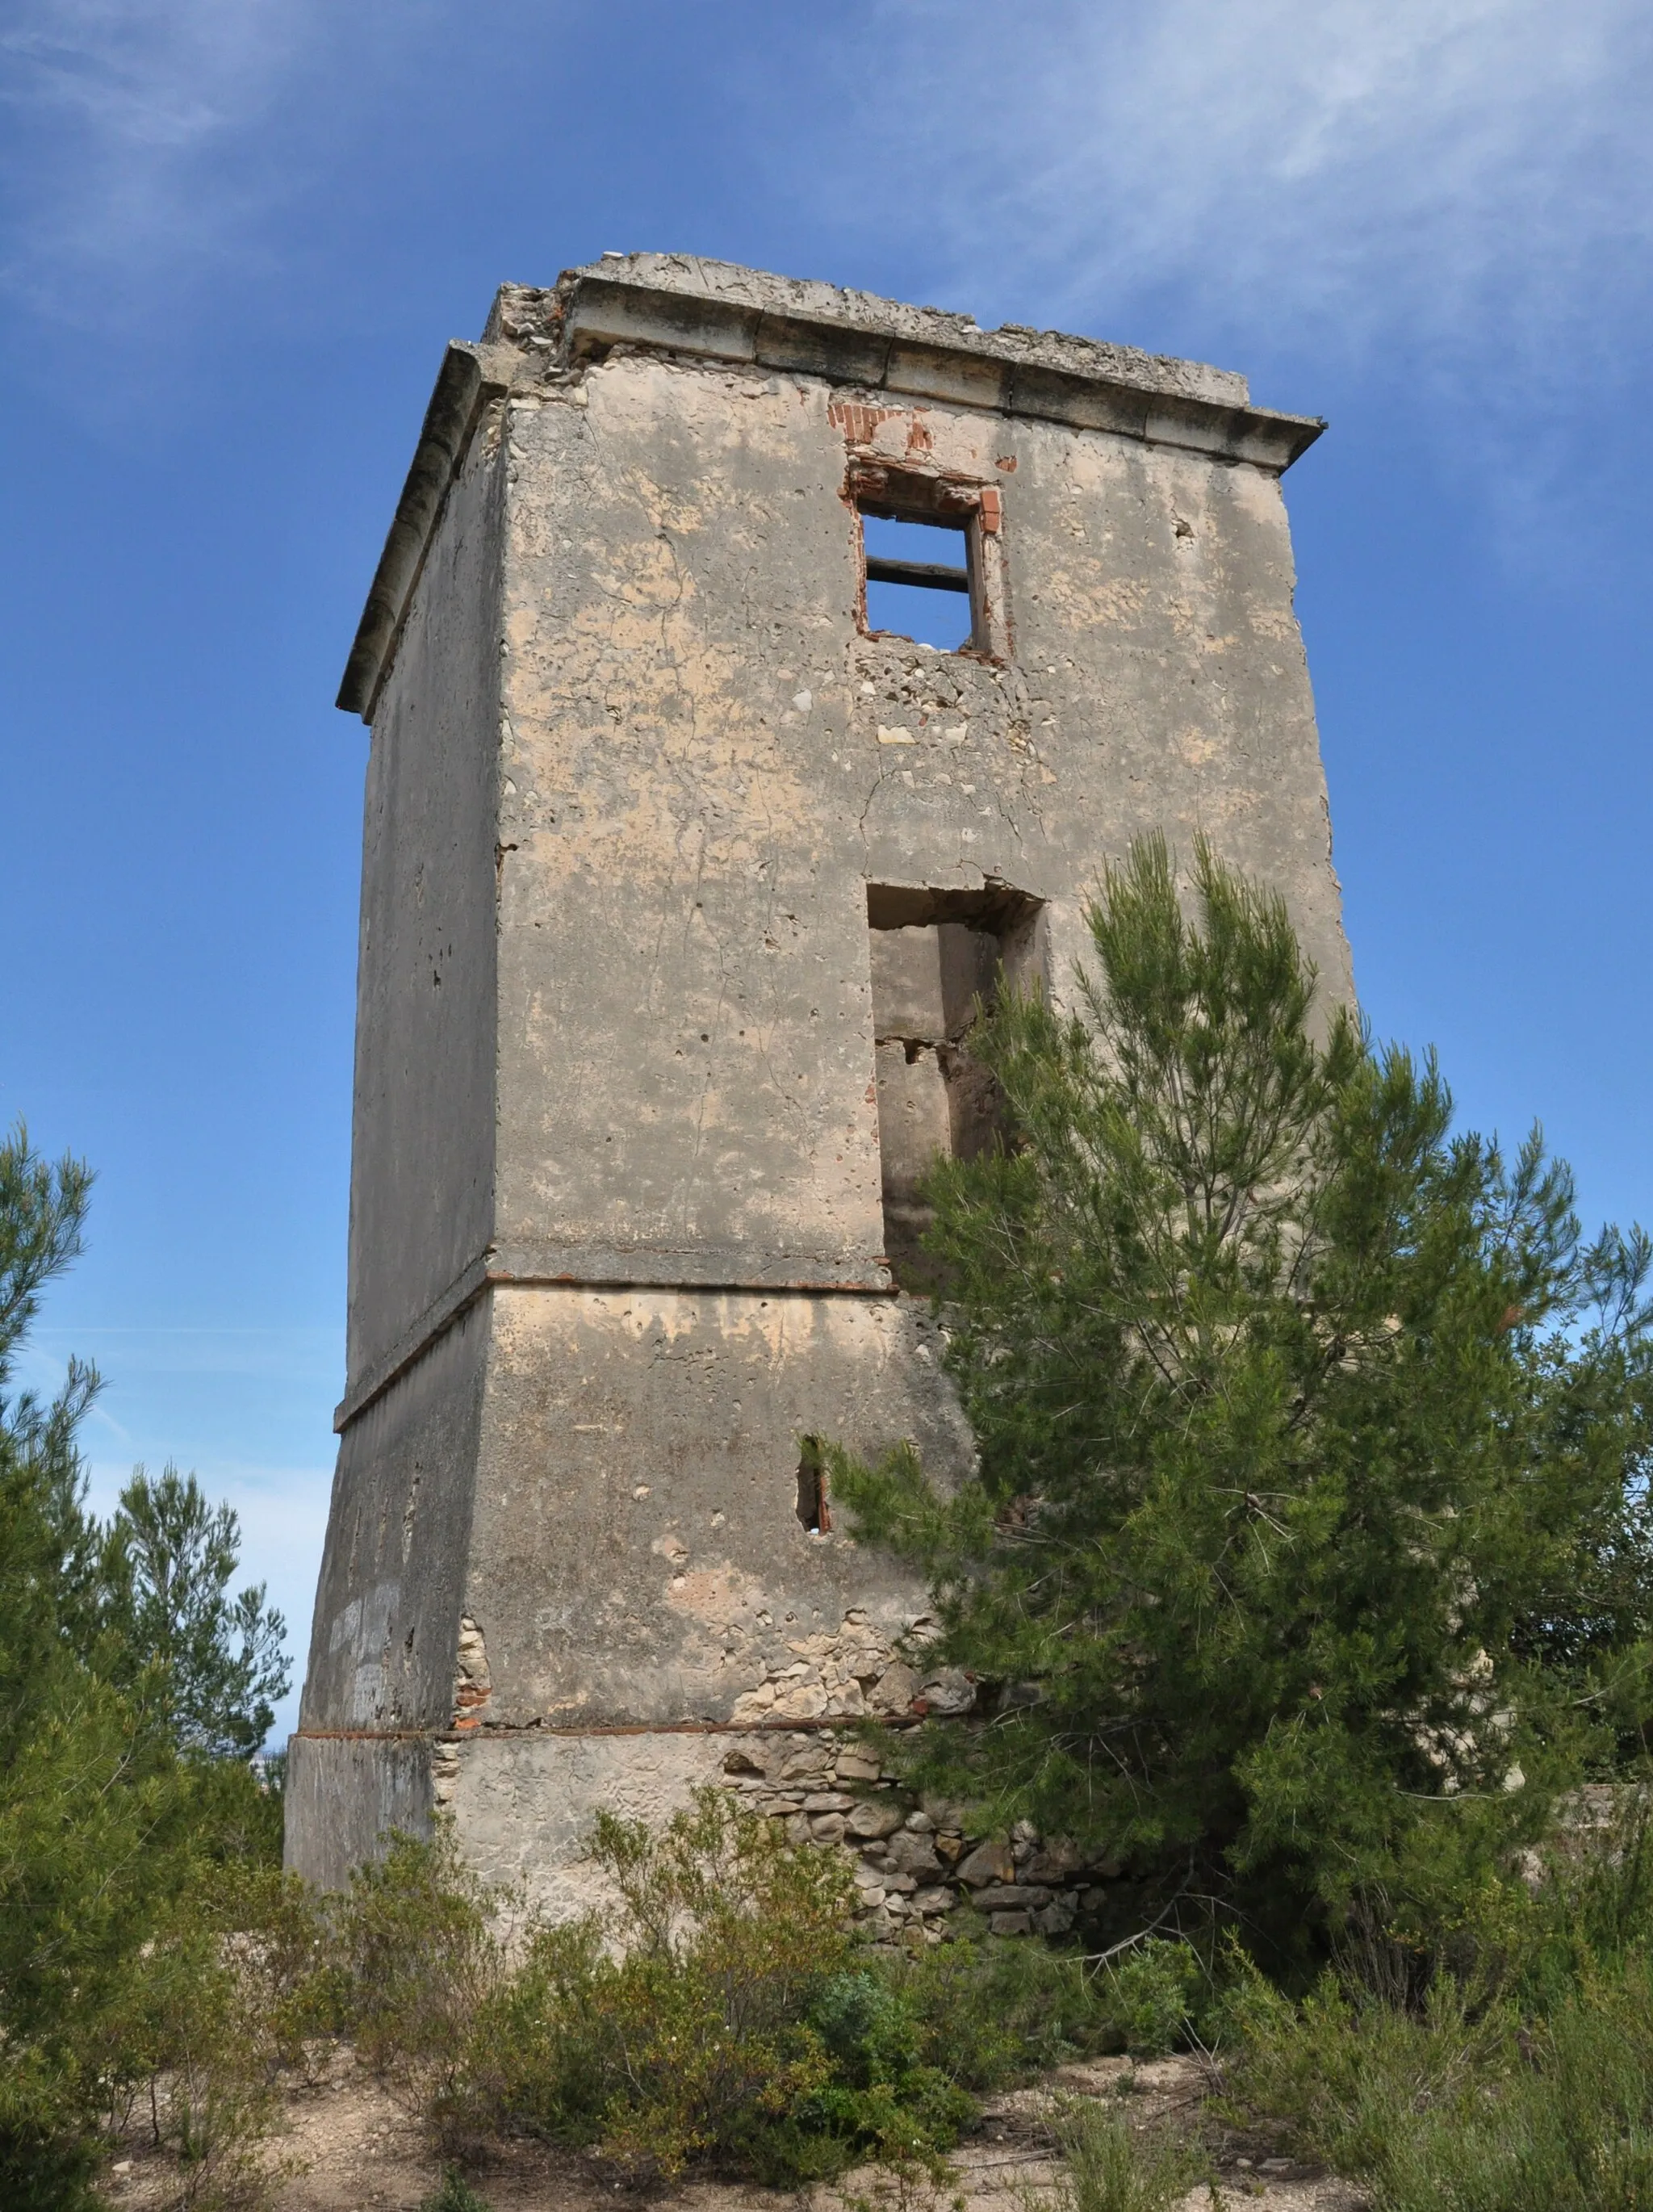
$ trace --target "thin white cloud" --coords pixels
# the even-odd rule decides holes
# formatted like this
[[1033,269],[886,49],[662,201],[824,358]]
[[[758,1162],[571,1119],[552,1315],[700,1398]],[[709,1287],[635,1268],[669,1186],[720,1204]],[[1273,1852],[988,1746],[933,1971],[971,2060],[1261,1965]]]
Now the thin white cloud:
[[1640,0],[1036,0],[1018,9],[884,0],[861,95],[866,165],[884,218],[912,204],[939,225],[956,282],[992,286],[1012,312],[1056,311],[1087,322],[1152,298],[1195,300],[1206,327],[1255,337],[1270,329],[1363,349],[1403,334],[1444,362],[1460,348],[1513,347],[1519,374],[1542,371],[1558,341],[1583,340],[1595,369],[1629,304],[1644,310],[1653,226],[1653,16]]
[[10,150],[5,163],[11,209],[5,278],[33,305],[76,319],[99,312],[86,291],[113,286],[117,296],[200,264],[243,231],[249,203],[260,197],[258,178],[223,159],[257,123],[284,83],[310,28],[312,9],[299,0],[173,0],[161,6],[135,0],[25,0],[0,38],[0,70]]
[[[1506,349],[1519,376],[1552,374],[1561,333],[1593,375],[1615,359],[1627,307],[1645,311],[1653,218],[1653,13],[1642,0],[861,0],[817,29],[784,16],[738,61],[749,134],[813,227],[875,237],[939,295],[981,301],[986,309],[1137,334],[1145,319],[1196,324],[1255,359],[1261,334],[1360,350],[1399,339],[1445,368],[1461,349]],[[439,0],[362,0],[346,11],[317,0],[16,0],[0,42],[9,240],[0,278],[57,320],[100,321],[140,302],[149,315],[214,267],[282,251],[275,210],[314,189],[386,89],[437,73],[453,18]],[[555,10],[501,0],[491,32],[526,73],[551,72]]]

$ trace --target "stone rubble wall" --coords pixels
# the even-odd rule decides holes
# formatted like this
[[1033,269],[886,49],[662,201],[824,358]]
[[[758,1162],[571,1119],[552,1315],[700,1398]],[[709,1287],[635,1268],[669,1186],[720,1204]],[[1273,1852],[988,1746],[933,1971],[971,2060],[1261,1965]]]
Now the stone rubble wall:
[[852,1856],[859,1899],[858,1921],[875,1940],[942,1942],[958,1909],[973,1906],[994,1935],[1063,1936],[1102,1904],[1101,1885],[1120,1875],[1117,1865],[1088,1865],[1071,1846],[1042,1840],[1030,1827],[1020,1824],[1007,1838],[969,1839],[957,1809],[904,1788],[888,1774],[866,1738],[820,1730],[752,1732],[723,1759],[724,1780],[744,1805],[784,1824],[788,1840],[839,1848]]

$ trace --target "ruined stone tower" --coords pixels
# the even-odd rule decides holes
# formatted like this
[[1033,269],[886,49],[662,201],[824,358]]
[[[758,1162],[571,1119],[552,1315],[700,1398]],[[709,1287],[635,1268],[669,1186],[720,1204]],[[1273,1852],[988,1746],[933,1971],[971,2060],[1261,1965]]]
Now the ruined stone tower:
[[[479,344],[449,347],[349,660],[338,703],[369,720],[349,1251],[349,1370],[331,1515],[289,1788],[289,1863],[333,1882],[392,1825],[418,1829],[445,1802],[472,1858],[566,1902],[592,1809],[659,1810],[760,1734],[951,1697],[893,1653],[923,1594],[832,1525],[813,1439],[877,1451],[906,1436],[944,1473],[969,1452],[915,1279],[916,1179],[931,1152],[991,1135],[962,1045],[975,996],[1005,971],[1066,994],[1099,867],[1152,826],[1186,849],[1202,828],[1233,862],[1281,887],[1329,988],[1350,988],[1280,477],[1321,426],[1253,407],[1237,374],[681,257],[607,257],[546,290],[505,288]],[[914,643],[896,602],[956,611],[957,650]]]

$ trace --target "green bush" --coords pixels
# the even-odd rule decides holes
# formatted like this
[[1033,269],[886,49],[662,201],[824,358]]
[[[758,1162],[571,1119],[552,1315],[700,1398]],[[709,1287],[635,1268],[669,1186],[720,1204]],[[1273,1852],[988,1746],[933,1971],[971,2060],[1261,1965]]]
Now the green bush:
[[965,2089],[984,2092],[1109,2045],[1119,2039],[1102,1978],[1077,1954],[1052,1949],[1041,1942],[992,1939],[968,1917],[959,1916],[953,1940],[891,1966],[919,2024],[922,2057]]
[[975,2116],[975,2101],[945,2068],[926,2057],[929,2038],[902,1973],[862,1964],[836,1975],[823,1987],[811,2006],[806,2023],[820,2039],[833,2065],[833,2078],[808,2100],[799,2117],[836,2144],[869,2148],[887,2164],[931,2164]]
[[1202,2161],[1187,2146],[1159,2135],[1132,2130],[1120,2112],[1093,2105],[1071,2106],[1058,2123],[1057,2136],[1067,2162],[1053,2200],[1036,2200],[1033,2212],[1172,2212],[1200,2175]]
[[384,1859],[354,1869],[346,1891],[324,1902],[325,1963],[301,2002],[301,2010],[349,2039],[358,2056],[405,2106],[431,2123],[440,2139],[462,2146],[479,2050],[479,2024],[507,1980],[504,1952],[495,1924],[505,1899],[480,1882],[458,1854],[449,1826],[440,1822],[428,1842],[392,1835]]
[[890,1968],[919,2027],[921,2056],[964,2087],[985,2091],[1101,2050],[1124,2050],[1146,2057],[1163,2055],[1185,2043],[1206,1997],[1209,1977],[1195,1949],[1180,1939],[1152,1938],[1116,1958],[1097,1961],[1039,1942],[1003,1941],[979,1934],[963,1918],[955,1940]]
[[[504,1900],[465,1870],[446,1832],[427,1844],[397,1838],[381,1864],[358,1872],[346,1893],[323,1905],[327,1963],[292,2002],[301,2021],[328,2020],[423,2118],[451,2154],[466,2155],[513,2130],[601,2149],[642,2179],[672,2176],[693,2165],[785,2185],[831,2176],[859,2159],[933,2171],[975,2112],[972,2094],[1124,2036],[1115,1983],[1042,1947],[965,1937],[916,1956],[872,1951],[852,1931],[852,1871],[839,1855],[787,1843],[777,1826],[708,1789],[660,1829],[599,1816],[591,1852],[613,1896],[607,1911],[550,1927],[524,1918],[508,1950],[496,1929]],[[1184,1975],[1178,1946],[1164,1946],[1152,1986],[1125,1982],[1137,2012],[1158,2021]]]
[[[470,2077],[471,2106],[562,2140],[594,2141],[640,2172],[671,2175],[693,2160],[769,2180],[799,2179],[836,2170],[855,2151],[881,2146],[900,2129],[928,2144],[917,2110],[929,2086],[875,2058],[873,2045],[834,2054],[826,2032],[847,2033],[841,1985],[854,1959],[849,1868],[833,1855],[787,1844],[770,1822],[735,1808],[723,1793],[708,1789],[660,1830],[599,1816],[592,1855],[612,1883],[617,1903],[603,1919],[537,1931],[481,2029],[486,2044]],[[884,2037],[885,2060],[901,2042]]]
[[1507,2002],[1475,2016],[1448,1981],[1438,1983],[1421,2015],[1407,2014],[1373,1999],[1353,2002],[1330,1990],[1254,2019],[1234,2068],[1236,2095],[1246,2113],[1286,2127],[1289,2140],[1348,2175],[1372,2182],[1387,2212],[1628,2212],[1653,2202],[1653,1966],[1644,1957],[1585,1978],[1547,2019],[1526,2021]]
[[1119,1958],[1105,1963],[1098,2003],[1131,2053],[1149,2057],[1166,2055],[1186,2040],[1205,1975],[1199,1957],[1189,1944],[1180,1940],[1152,1938]]
[[1622,2212],[1653,2203],[1653,1923],[1639,1815],[1619,1833],[1559,1854],[1553,1875],[1522,1911],[1499,1915],[1497,1945],[1483,1947],[1467,1978],[1437,1971],[1420,2001],[1408,2008],[1345,1977],[1331,1977],[1295,2005],[1253,1972],[1243,1971],[1225,2004],[1231,2100],[1241,2117],[1279,2130],[1300,2149],[1370,2184],[1386,2212]]

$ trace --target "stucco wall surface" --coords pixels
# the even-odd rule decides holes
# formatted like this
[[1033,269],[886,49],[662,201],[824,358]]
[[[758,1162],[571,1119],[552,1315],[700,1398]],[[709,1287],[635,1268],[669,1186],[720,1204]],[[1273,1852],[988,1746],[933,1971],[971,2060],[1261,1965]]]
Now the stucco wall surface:
[[457,1745],[437,1757],[433,1802],[452,1818],[461,1849],[484,1881],[521,1891],[530,1909],[554,1920],[597,1908],[605,1901],[602,1880],[586,1856],[593,1812],[600,1806],[623,1818],[657,1823],[688,1805],[696,1786],[720,1782],[728,1740],[704,1735],[674,1734],[637,1736],[523,1736]]
[[348,1370],[356,1379],[380,1360],[489,1241],[492,1218],[496,942],[493,905],[499,715],[498,607],[502,494],[496,437],[485,431],[475,439],[429,550],[374,723],[366,788],[352,1157]]
[[864,451],[1000,487],[1014,655],[1000,664],[860,634],[857,527],[843,489],[852,446],[829,386],[639,358],[598,367],[571,397],[511,402],[502,823],[499,1242],[520,1250],[677,1253],[744,1280],[867,1272],[883,1249],[865,897],[867,882],[966,888],[1000,879],[1050,902],[1051,981],[1060,994],[1084,940],[1080,908],[1102,863],[1152,826],[1186,849],[1202,828],[1236,863],[1282,886],[1332,991],[1350,989],[1306,667],[1291,609],[1292,557],[1276,477],[1103,434],[924,409],[884,412]]
[[799,1647],[810,1637],[838,1638],[851,1612],[860,1612],[887,1647],[925,1609],[922,1592],[883,1554],[861,1549],[841,1529],[807,1534],[795,1510],[801,1438],[813,1433],[873,1454],[909,1437],[944,1481],[969,1466],[972,1440],[940,1372],[939,1333],[924,1307],[893,1298],[542,1289],[497,1291],[465,1607],[485,1635],[492,1694],[476,1716],[484,1728],[730,1719],[745,1699],[794,1669],[799,1686],[822,1685],[812,1714],[863,1711],[862,1694],[823,1679]]

